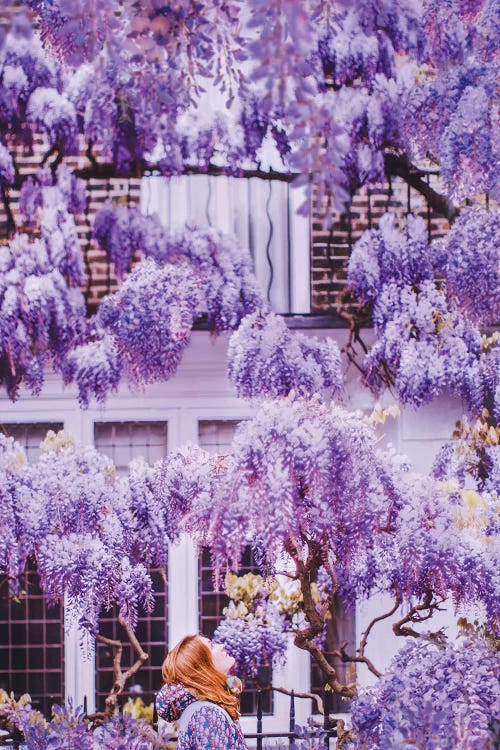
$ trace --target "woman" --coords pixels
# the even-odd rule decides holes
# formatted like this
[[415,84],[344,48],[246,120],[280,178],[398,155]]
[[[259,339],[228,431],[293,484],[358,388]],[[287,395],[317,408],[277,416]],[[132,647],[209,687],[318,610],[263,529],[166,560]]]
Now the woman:
[[228,676],[236,660],[225,652],[223,647],[202,636],[186,636],[168,654],[163,664],[162,675],[165,683],[157,696],[157,711],[159,717],[169,722],[178,721],[179,728],[177,750],[248,750],[238,722],[240,682],[237,678]]

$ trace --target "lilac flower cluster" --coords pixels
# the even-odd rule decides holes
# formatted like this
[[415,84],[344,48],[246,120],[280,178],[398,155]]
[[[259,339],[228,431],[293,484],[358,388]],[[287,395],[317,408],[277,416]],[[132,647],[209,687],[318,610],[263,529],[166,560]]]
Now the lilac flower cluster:
[[[153,490],[155,498],[171,521],[166,520],[168,537],[177,541],[181,530],[194,531],[195,525],[199,531],[198,521],[201,516],[204,520],[203,529],[210,524],[210,520],[214,487],[217,483],[219,473],[222,469],[219,458],[190,443],[169,454],[167,458],[159,463],[155,472]],[[196,505],[196,518],[192,519],[189,512]]]
[[[228,564],[236,569],[246,539],[257,537],[270,564],[276,564],[284,550],[288,539],[317,542],[324,551],[326,564],[332,555],[347,574],[354,573],[358,555],[372,553],[377,540],[373,529],[385,527],[389,487],[383,469],[384,464],[375,451],[375,436],[360,414],[346,412],[338,406],[327,407],[318,400],[288,399],[265,401],[255,417],[240,424],[233,442],[230,461],[215,488],[211,515],[208,524],[204,510],[194,506],[190,513],[193,532],[202,536],[204,543],[210,542],[216,567],[223,571]],[[367,588],[375,584],[375,570],[366,582]]]
[[175,372],[185,348],[189,344],[193,322],[199,306],[199,289],[191,274],[190,264],[184,263],[158,265],[153,259],[146,259],[137,265],[118,291],[104,300],[99,309],[97,319],[98,327],[112,335],[118,351],[121,373],[126,375],[131,383],[143,384],[160,380],[166,380]]
[[495,140],[495,93],[497,66],[493,29],[495,25],[496,11],[491,0],[471,5],[458,0],[451,0],[444,5],[434,0],[427,0],[424,6],[422,27],[426,35],[425,57],[433,64],[427,74],[420,76],[416,87],[403,101],[405,113],[405,127],[416,154],[429,155],[440,164],[441,173],[451,196],[456,199],[475,198],[486,191],[498,197],[499,160]]
[[497,211],[488,212],[478,207],[464,209],[445,237],[432,245],[439,256],[438,266],[445,274],[447,294],[464,313],[476,323],[484,325],[497,323],[500,319],[500,217]]
[[260,667],[267,663],[276,666],[284,663],[287,646],[287,637],[283,625],[283,618],[276,605],[268,601],[256,601],[250,610],[242,612],[240,607],[231,602],[224,612],[224,616],[216,630],[213,637],[214,642],[223,644],[226,651],[236,659],[236,672],[244,679],[252,680],[257,677]]
[[[68,286],[67,275],[71,267],[71,274],[77,273],[71,254],[67,254],[65,244],[56,245],[57,235],[50,235],[50,243],[43,238],[30,242],[28,235],[17,234],[3,250],[0,263],[0,383],[4,384],[10,397],[14,399],[23,380],[33,393],[39,393],[44,379],[44,365],[50,362],[59,368],[68,351],[78,342],[83,330],[85,309],[83,297],[79,289]],[[57,222],[58,210],[50,214]]]
[[[418,490],[413,489],[412,502],[407,501],[394,518],[394,536],[382,549],[381,556],[389,584],[408,602],[414,597],[423,598],[426,590],[431,590],[438,596],[445,598],[451,594],[456,609],[473,604],[482,606],[485,618],[494,633],[498,627],[500,592],[500,576],[498,572],[497,553],[492,547],[489,528],[495,517],[494,500],[484,497],[478,526],[464,522],[464,509],[461,502],[457,502],[454,491],[449,495],[431,480],[420,478]],[[410,497],[411,487],[415,488],[416,477],[408,475],[400,491]]]
[[214,229],[201,229],[189,223],[184,230],[167,243],[167,257],[173,259],[178,256],[189,260],[199,281],[210,327],[217,332],[235,329],[244,316],[259,309],[263,304],[263,296],[253,272],[252,261],[249,251],[240,247],[234,238]]
[[37,87],[30,97],[27,106],[26,114],[28,123],[39,132],[44,132],[51,146],[57,147],[62,154],[75,154],[79,152],[77,117],[76,112],[71,102],[54,88]]
[[30,549],[20,533],[15,504],[15,489],[19,475],[23,470],[26,461],[26,457],[23,448],[11,438],[7,438],[1,433],[0,438],[0,474],[2,481],[0,488],[0,497],[2,505],[2,512],[0,520],[0,569],[8,576],[12,590],[17,594],[19,589],[17,583],[20,575],[24,568]]
[[128,476],[118,477],[112,462],[94,449],[76,445],[65,433],[49,434],[37,463],[27,464],[19,447],[3,437],[0,441],[0,469],[4,512],[0,529],[0,571],[9,575],[14,589],[29,556],[35,557],[41,584],[48,602],[57,601],[67,594],[71,599],[70,610],[97,629],[100,611],[116,602],[126,622],[135,628],[139,607],[150,609],[154,601],[149,568],[166,565],[168,543],[178,536],[178,525],[183,509],[164,502],[164,495],[154,493],[155,478],[161,467],[150,467],[142,461],[132,463]]
[[43,49],[38,36],[34,34],[32,25],[26,14],[21,11],[13,15],[9,33],[0,39],[0,56],[2,68],[2,74],[0,82],[0,123],[2,132],[7,133],[16,141],[30,147],[33,141],[33,133],[26,121],[26,107],[31,94],[39,87],[52,88],[58,85],[58,76],[57,65]]
[[0,141],[0,184],[12,185],[15,178],[15,171],[13,159],[7,147]]
[[135,252],[140,251],[145,257],[152,257],[158,260],[165,254],[166,234],[157,217],[153,216],[146,217],[136,208],[130,208],[124,205],[113,206],[110,202],[106,202],[98,211],[95,218],[93,228],[93,236],[114,265],[116,275],[121,279],[128,270]]
[[299,395],[305,396],[324,392],[330,395],[341,391],[343,380],[340,351],[336,343],[330,339],[322,341],[289,331],[283,318],[268,311],[261,311],[246,316],[235,333],[231,337],[228,350],[228,373],[240,397],[249,398],[287,396],[292,390]]
[[408,745],[424,750],[454,750],[459,746],[473,750],[484,750],[495,747],[495,724],[500,708],[499,669],[497,653],[485,639],[476,637],[463,640],[458,645],[448,644],[444,647],[425,640],[410,641],[398,652],[390,668],[382,677],[375,687],[364,690],[354,702],[352,712],[352,722],[355,733],[353,750],[369,747],[375,750],[395,750]]
[[387,214],[381,218],[379,229],[366,232],[354,247],[349,263],[348,274],[349,283],[361,300],[372,305],[372,316],[377,339],[364,361],[365,381],[377,394],[389,380],[402,402],[418,406],[428,402],[444,390],[448,389],[464,397],[473,412],[477,412],[491,395],[491,380],[486,357],[483,353],[480,332],[456,307],[434,280],[435,266],[443,271],[442,246],[428,246],[423,220],[409,216],[407,221],[406,236],[397,231],[395,216]]
[[215,570],[237,569],[246,539],[257,539],[265,549],[267,563],[274,567],[289,548],[290,541],[304,551],[312,543],[320,548],[321,561],[344,601],[352,603],[369,596],[375,590],[395,593],[406,603],[421,599],[429,589],[437,596],[452,596],[457,608],[473,602],[482,606],[492,629],[499,616],[500,584],[494,549],[488,544],[487,532],[461,527],[457,508],[433,480],[409,473],[401,457],[377,450],[374,430],[361,415],[315,401],[283,399],[264,403],[255,417],[240,425],[233,441],[230,459],[225,462],[212,491],[212,510],[208,514],[206,502],[194,502],[189,514],[189,532],[211,548]]
[[75,382],[78,389],[78,400],[82,408],[87,408],[93,396],[98,403],[104,403],[109,395],[117,390],[120,381],[121,371],[119,357],[116,342],[112,335],[103,333],[94,341],[78,345],[67,354],[63,366],[63,377],[66,384]]
[[30,704],[20,701],[12,705],[2,704],[2,715],[23,734],[27,746],[33,750],[48,750],[61,747],[70,747],[74,750],[98,750],[104,746],[109,750],[121,750],[126,747],[130,750],[141,750],[146,747],[150,750],[164,750],[170,737],[169,733],[163,729],[155,730],[146,719],[135,719],[128,713],[118,714],[106,720],[103,725],[93,731],[81,706],[74,708],[70,701],[65,705],[54,704],[52,708],[53,715],[50,720],[38,711],[33,709]]

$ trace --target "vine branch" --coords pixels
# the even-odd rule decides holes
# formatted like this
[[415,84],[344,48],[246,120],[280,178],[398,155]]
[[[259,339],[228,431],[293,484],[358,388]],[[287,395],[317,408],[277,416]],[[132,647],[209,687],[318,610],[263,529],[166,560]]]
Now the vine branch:
[[113,685],[105,701],[105,710],[102,712],[97,712],[88,716],[88,719],[96,725],[101,724],[112,716],[118,702],[118,697],[122,694],[128,680],[136,673],[149,657],[144,651],[133,631],[125,622],[122,616],[119,614],[118,621],[127,634],[128,639],[138,657],[133,664],[126,670],[122,670],[121,662],[123,651],[123,642],[108,638],[97,632],[93,626],[87,621],[82,622],[83,626],[87,629],[97,642],[110,647],[114,649],[113,658]]

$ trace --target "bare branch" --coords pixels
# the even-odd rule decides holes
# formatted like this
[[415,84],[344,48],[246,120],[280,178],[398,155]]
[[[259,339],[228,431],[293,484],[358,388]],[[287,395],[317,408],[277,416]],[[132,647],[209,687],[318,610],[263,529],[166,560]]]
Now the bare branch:
[[362,634],[362,636],[359,647],[357,650],[358,655],[363,657],[369,635],[372,629],[376,623],[388,618],[392,616],[397,610],[401,603],[399,596],[397,596],[394,606],[386,613],[372,619],[368,625],[366,629]]
[[[431,618],[435,612],[440,610],[440,606],[444,601],[444,597],[434,601],[434,592],[428,589],[425,594],[423,603],[413,606],[403,618],[393,624],[392,629],[396,636],[409,636],[417,638],[421,637],[420,633],[410,627],[405,627],[409,623],[421,623]],[[427,614],[422,614],[426,612],[427,610]]]
[[314,640],[322,632],[325,621],[326,613],[319,612],[314,601],[312,591],[312,584],[316,583],[318,570],[322,562],[320,545],[316,542],[309,540],[309,551],[305,563],[297,554],[297,548],[289,538],[285,546],[294,561],[296,567],[297,577],[300,582],[305,617],[309,626],[294,631],[295,638],[294,642],[297,647],[309,652],[325,675],[327,683],[335,693],[347,698],[352,698],[356,693],[356,684],[345,685],[338,678],[336,668],[329,663],[324,653]]
[[113,661],[113,685],[105,701],[105,708],[104,712],[97,712],[88,716],[89,720],[96,725],[100,724],[113,715],[115,709],[118,701],[118,697],[122,694],[127,682],[140,668],[149,657],[143,650],[132,629],[128,626],[120,615],[118,619],[119,624],[123,627],[133,648],[137,655],[137,659],[131,667],[122,672],[121,661],[123,650],[123,645],[121,641],[110,639],[97,632],[93,626],[87,621],[82,622],[83,626],[88,630],[98,643],[114,648]]
[[426,173],[414,166],[406,154],[399,155],[392,152],[386,152],[384,157],[386,174],[400,177],[408,184],[424,196],[431,207],[439,214],[447,218],[452,223],[459,215],[460,209],[453,204],[445,195],[439,193],[430,186],[424,178]]
[[339,649],[334,651],[333,654],[339,658],[345,663],[364,663],[367,667],[376,677],[380,678],[382,673],[378,671],[375,667],[373,663],[369,658],[364,655],[353,656],[346,653],[347,642],[345,641],[339,645]]

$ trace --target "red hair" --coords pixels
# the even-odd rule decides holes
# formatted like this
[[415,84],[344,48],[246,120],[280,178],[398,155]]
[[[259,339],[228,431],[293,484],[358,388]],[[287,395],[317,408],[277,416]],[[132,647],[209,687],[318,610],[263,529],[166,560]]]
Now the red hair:
[[239,716],[239,702],[237,697],[229,691],[227,684],[227,676],[215,667],[210,649],[198,635],[184,637],[168,654],[162,666],[162,675],[165,683],[180,682],[191,691],[194,697],[199,700],[208,700],[216,703],[226,710],[233,720],[237,720]]

